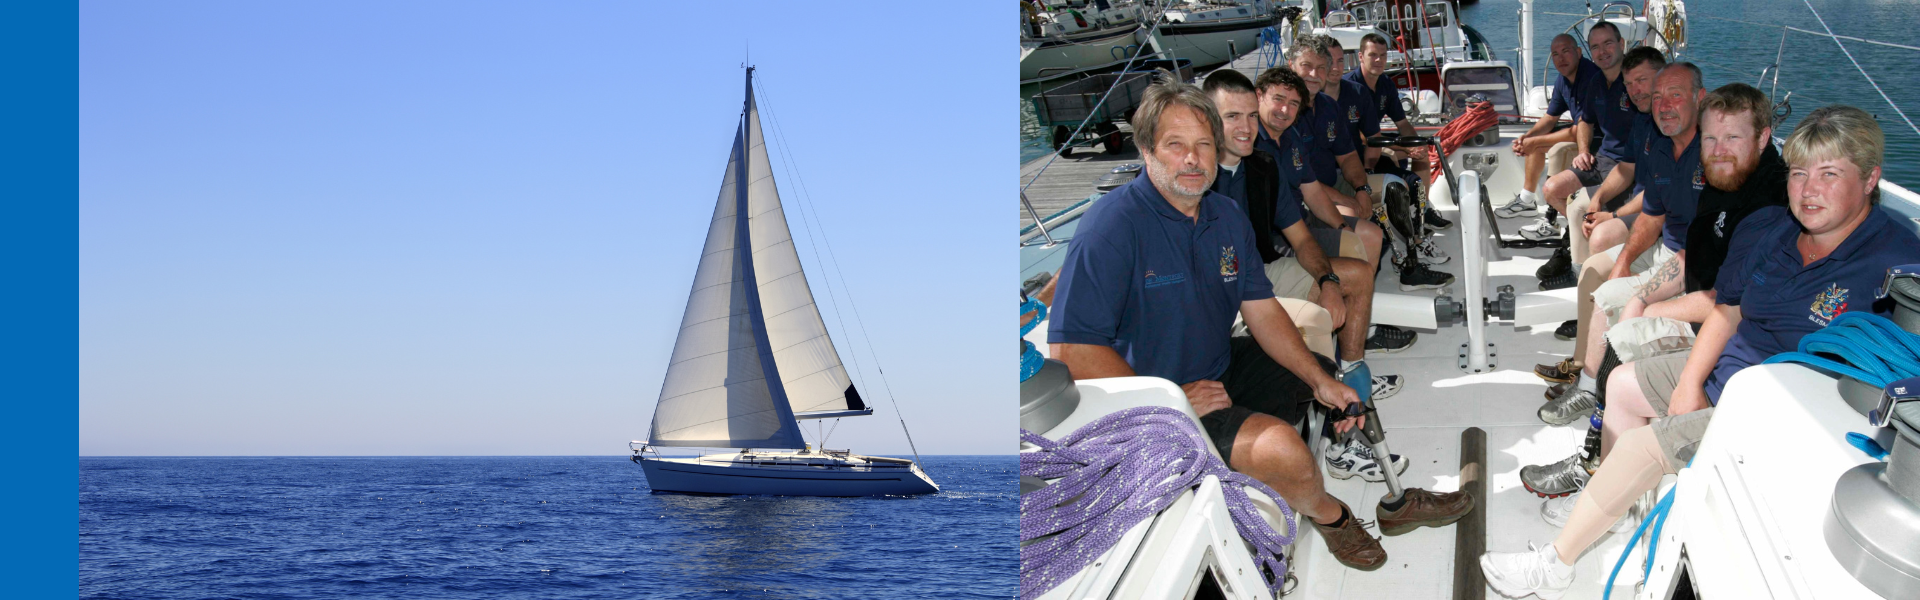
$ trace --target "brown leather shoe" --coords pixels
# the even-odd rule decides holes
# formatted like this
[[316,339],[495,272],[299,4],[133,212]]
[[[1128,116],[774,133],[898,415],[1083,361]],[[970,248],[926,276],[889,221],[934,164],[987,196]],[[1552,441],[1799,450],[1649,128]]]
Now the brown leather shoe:
[[1437,493],[1418,488],[1404,489],[1404,502],[1398,511],[1388,511],[1379,506],[1376,511],[1382,535],[1398,535],[1423,526],[1443,527],[1452,524],[1472,511],[1475,506],[1472,496],[1464,491]]
[[1549,382],[1556,383],[1571,383],[1577,378],[1582,368],[1570,358],[1555,364],[1547,364],[1537,365],[1534,370],[1536,375]]
[[[1341,563],[1350,568],[1365,571],[1373,571],[1382,566],[1387,558],[1386,552],[1377,539],[1366,531],[1366,524],[1350,509],[1346,509],[1347,521],[1343,526],[1335,528],[1305,519],[1314,525],[1327,544],[1329,552]],[[1346,508],[1345,502],[1341,502],[1342,507]]]
[[1551,385],[1546,389],[1545,396],[1546,400],[1551,401],[1563,395],[1567,389],[1573,383],[1561,383]]

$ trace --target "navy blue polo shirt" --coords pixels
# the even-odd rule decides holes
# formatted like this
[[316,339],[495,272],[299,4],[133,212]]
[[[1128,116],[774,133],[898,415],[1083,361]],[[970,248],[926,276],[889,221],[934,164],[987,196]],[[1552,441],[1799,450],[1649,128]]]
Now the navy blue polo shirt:
[[[1299,190],[1300,182],[1313,179],[1313,172],[1305,156],[1305,141],[1296,129],[1290,127],[1282,135],[1282,139],[1277,141],[1268,135],[1263,126],[1258,131],[1256,138],[1256,148],[1274,157],[1279,166],[1279,182],[1275,204],[1273,227],[1278,232],[1302,220],[1308,211]],[[1283,256],[1293,255],[1290,241],[1285,236],[1275,234],[1272,241]]]
[[1718,279],[1717,303],[1741,307],[1742,319],[1707,381],[1706,392],[1716,405],[1722,388],[1734,372],[1780,353],[1795,350],[1803,336],[1824,327],[1844,311],[1868,311],[1884,315],[1892,311],[1891,300],[1876,301],[1874,296],[1890,267],[1912,263],[1920,254],[1920,239],[1901,228],[1885,210],[1875,206],[1868,218],[1829,255],[1803,267],[1796,241],[1801,229],[1792,218],[1770,218],[1765,227],[1749,227],[1757,212],[1736,230],[1735,250],[1744,243],[1752,246],[1742,259],[1743,269],[1722,269]]
[[1655,120],[1650,113],[1641,113],[1636,110],[1629,127],[1629,132],[1621,156],[1616,159],[1618,162],[1637,163],[1646,150],[1650,147],[1652,138],[1660,137]]
[[1317,182],[1332,187],[1340,175],[1336,157],[1354,152],[1352,131],[1346,120],[1340,113],[1339,102],[1323,93],[1316,95],[1312,109],[1304,112],[1294,125],[1309,142],[1306,149],[1307,159]]
[[1282,133],[1282,139],[1277,141],[1263,127],[1259,129],[1256,138],[1256,148],[1265,152],[1274,157],[1280,168],[1282,195],[1292,192],[1296,200],[1303,202],[1299,197],[1298,187],[1304,182],[1317,180],[1314,165],[1308,157],[1308,143],[1299,126],[1289,128]]
[[1664,217],[1662,243],[1669,249],[1677,252],[1683,249],[1689,224],[1697,209],[1698,195],[1705,185],[1699,154],[1700,135],[1696,127],[1692,140],[1679,156],[1673,156],[1673,142],[1665,135],[1654,135],[1643,142],[1643,153],[1636,165],[1635,180],[1644,189],[1643,214]]
[[1617,77],[1611,85],[1606,84],[1603,72],[1600,79],[1602,91],[1592,99],[1593,103],[1582,118],[1595,126],[1603,138],[1598,150],[1599,155],[1620,161],[1626,154],[1636,115],[1642,114],[1632,104],[1623,76]]
[[1583,56],[1576,68],[1575,81],[1569,81],[1557,72],[1548,104],[1546,114],[1558,117],[1567,112],[1572,111],[1571,119],[1582,119],[1586,108],[1593,105],[1590,100],[1602,93],[1604,84],[1604,74],[1597,65]]
[[[1379,133],[1382,115],[1392,122],[1406,121],[1405,111],[1399,100],[1397,86],[1385,73],[1376,79],[1372,87],[1365,86],[1365,77],[1358,69],[1344,75],[1342,79],[1357,84],[1371,111],[1371,117],[1361,124],[1362,132],[1369,136]],[[1343,86],[1342,99],[1346,99],[1350,93]]]
[[1241,302],[1273,298],[1248,218],[1226,198],[1210,192],[1200,201],[1196,220],[1178,212],[1143,175],[1109,193],[1084,213],[1066,255],[1055,293],[1055,311],[1048,328],[1048,342],[1112,346],[1138,375],[1160,377],[1180,384],[1221,378],[1229,362],[1229,333]]
[[1235,203],[1236,207],[1245,212],[1248,206],[1243,203],[1246,197],[1246,174],[1245,163],[1243,162],[1231,169],[1223,165],[1219,166],[1216,172],[1216,178],[1211,190],[1226,197]]
[[1377,134],[1380,129],[1380,118],[1373,106],[1373,98],[1362,83],[1342,77],[1337,83],[1341,86],[1341,94],[1338,100],[1339,110],[1345,118],[1350,130],[1357,132],[1354,139],[1357,143],[1362,137]]

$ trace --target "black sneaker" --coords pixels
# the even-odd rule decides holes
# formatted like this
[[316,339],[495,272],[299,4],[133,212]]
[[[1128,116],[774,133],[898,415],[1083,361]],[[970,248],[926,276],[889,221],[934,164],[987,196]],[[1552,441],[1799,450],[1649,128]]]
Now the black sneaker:
[[1577,320],[1569,320],[1564,322],[1555,330],[1554,334],[1557,339],[1567,341],[1575,340],[1577,337]]
[[1570,251],[1566,248],[1558,248],[1543,266],[1536,270],[1536,278],[1543,281],[1572,270]]
[[1574,287],[1577,283],[1577,275],[1570,269],[1565,272],[1546,279],[1542,280],[1539,286],[1542,291],[1553,290]]
[[1453,275],[1441,272],[1434,271],[1416,260],[1402,266],[1399,275],[1399,287],[1401,291],[1411,291],[1419,289],[1437,289],[1451,284],[1456,280]]
[[1429,229],[1442,230],[1452,227],[1453,222],[1444,218],[1436,211],[1429,206],[1425,211],[1424,216],[1424,223]]
[[1417,333],[1412,331],[1388,325],[1375,325],[1373,334],[1367,338],[1365,348],[1369,352],[1395,353],[1405,349],[1411,346],[1417,338]]

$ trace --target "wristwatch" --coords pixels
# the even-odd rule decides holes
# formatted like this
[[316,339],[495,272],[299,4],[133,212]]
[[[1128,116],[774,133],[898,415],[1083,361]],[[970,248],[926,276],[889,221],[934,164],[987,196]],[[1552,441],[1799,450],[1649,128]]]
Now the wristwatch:
[[1330,272],[1318,278],[1316,285],[1322,285],[1330,281],[1337,285],[1341,283],[1341,279],[1334,273]]
[[1364,184],[1354,188],[1357,193],[1362,191],[1370,193],[1373,191],[1369,184]]

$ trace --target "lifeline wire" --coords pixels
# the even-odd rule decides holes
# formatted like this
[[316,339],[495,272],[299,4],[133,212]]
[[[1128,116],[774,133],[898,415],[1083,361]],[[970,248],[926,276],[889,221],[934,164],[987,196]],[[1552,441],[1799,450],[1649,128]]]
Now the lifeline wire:
[[[1021,475],[1059,480],[1021,497],[1021,598],[1037,598],[1074,575],[1112,547],[1128,530],[1174,502],[1177,497],[1211,475],[1219,478],[1238,535],[1253,545],[1255,557],[1270,591],[1276,592],[1287,574],[1284,553],[1298,532],[1290,507],[1266,484],[1230,469],[1206,449],[1209,442],[1185,413],[1165,407],[1139,407],[1112,413],[1067,435],[1056,443],[1023,428],[1022,440],[1041,449],[1021,454]],[[1288,525],[1283,537],[1267,523],[1249,497],[1248,488],[1272,498]]]

